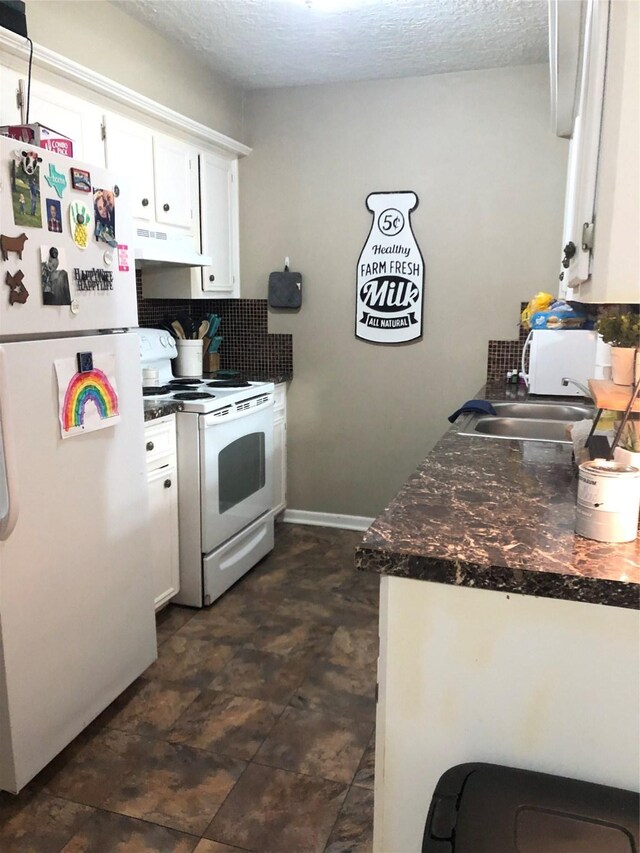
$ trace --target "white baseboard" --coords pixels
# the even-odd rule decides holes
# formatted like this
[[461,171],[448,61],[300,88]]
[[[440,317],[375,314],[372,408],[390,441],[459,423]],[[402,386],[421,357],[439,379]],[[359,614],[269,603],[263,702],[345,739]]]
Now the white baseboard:
[[366,517],[309,511],[290,509],[286,509],[281,519],[284,523],[291,523],[316,526],[331,527],[352,530],[365,531],[372,523],[375,519]]

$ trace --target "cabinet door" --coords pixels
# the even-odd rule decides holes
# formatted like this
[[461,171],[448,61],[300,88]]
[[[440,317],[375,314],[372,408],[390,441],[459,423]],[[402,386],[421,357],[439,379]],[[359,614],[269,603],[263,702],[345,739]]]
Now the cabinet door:
[[22,120],[20,111],[17,100],[20,75],[15,71],[4,66],[0,66],[0,124],[20,124]]
[[609,18],[609,0],[592,0],[586,7],[583,52],[576,114],[569,150],[563,233],[563,251],[560,270],[560,297],[571,299],[580,297],[573,294],[573,289],[579,288],[591,275],[592,249],[589,234],[584,227],[593,225],[600,144],[607,49],[607,37]]
[[[74,158],[103,167],[105,163],[104,149],[102,139],[102,113],[92,104],[48,84],[32,79],[29,118],[30,122],[37,122],[59,132],[73,140]],[[24,79],[23,88],[26,97],[27,85]]]
[[202,289],[213,297],[239,297],[239,270],[237,160],[231,160],[207,152],[200,154],[200,194],[202,253],[212,257],[212,265],[202,269]]
[[191,147],[165,136],[153,135],[153,159],[155,194],[155,216],[158,223],[191,230],[193,223],[194,195],[197,200],[197,164],[195,152]]
[[275,389],[274,400],[273,447],[274,512],[277,514],[286,508],[287,477],[287,426],[286,403],[286,384],[278,384]]
[[154,596],[156,609],[167,603],[179,590],[178,521],[177,484],[176,467],[171,465],[152,470],[148,475],[150,514],[150,538],[151,548],[150,557],[154,582]]
[[106,164],[107,168],[122,176],[133,189],[132,196],[132,215],[134,219],[150,222],[154,215],[154,189],[152,133],[149,129],[114,114],[109,113],[104,116]]

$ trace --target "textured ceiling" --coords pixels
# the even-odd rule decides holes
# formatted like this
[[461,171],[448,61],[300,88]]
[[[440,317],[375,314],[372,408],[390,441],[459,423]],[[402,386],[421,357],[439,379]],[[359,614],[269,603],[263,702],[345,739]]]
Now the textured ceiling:
[[547,58],[547,0],[111,0],[125,12],[183,46],[196,58],[244,88],[251,89],[355,80],[417,76],[455,71],[545,62]]

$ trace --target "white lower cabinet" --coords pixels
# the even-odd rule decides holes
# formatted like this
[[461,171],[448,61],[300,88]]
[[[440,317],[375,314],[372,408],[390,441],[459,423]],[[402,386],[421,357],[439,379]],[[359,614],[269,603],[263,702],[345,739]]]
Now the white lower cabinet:
[[274,469],[273,477],[274,487],[274,513],[278,514],[286,508],[287,476],[287,388],[286,383],[280,383],[275,386],[274,403],[273,443]]
[[178,483],[175,415],[170,415],[147,423],[145,427],[145,437],[147,456],[147,476],[149,491],[150,517],[150,558],[154,583],[154,598],[157,611],[179,592]]

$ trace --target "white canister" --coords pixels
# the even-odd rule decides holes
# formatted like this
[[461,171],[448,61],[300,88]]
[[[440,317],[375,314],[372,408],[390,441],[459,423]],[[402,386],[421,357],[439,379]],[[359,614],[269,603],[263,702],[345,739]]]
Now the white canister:
[[580,464],[575,530],[579,534],[587,538],[604,542],[629,542],[636,538],[638,530],[638,518],[640,506],[640,470],[634,467],[622,465],[614,461],[598,459]]
[[174,372],[178,377],[201,377],[203,372],[203,341],[200,339],[195,340],[185,339],[176,339],[177,355]]

